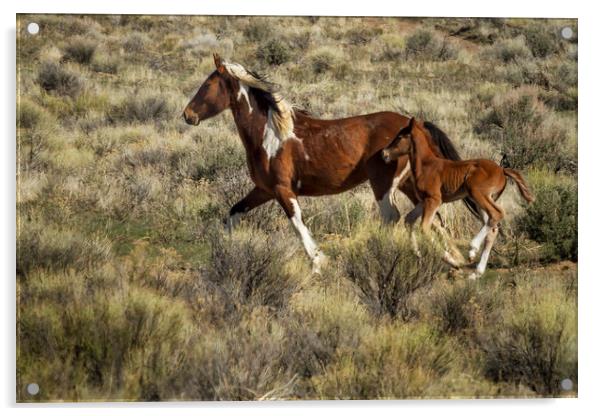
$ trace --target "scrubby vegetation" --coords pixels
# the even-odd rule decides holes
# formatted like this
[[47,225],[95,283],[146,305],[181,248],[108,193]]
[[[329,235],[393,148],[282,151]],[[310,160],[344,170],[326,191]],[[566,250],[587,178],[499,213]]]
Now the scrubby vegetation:
[[[448,397],[539,397],[577,395],[577,134],[577,39],[563,40],[557,34],[565,25],[577,32],[576,22],[557,20],[139,16],[20,16],[18,22],[17,369],[17,398],[21,401],[57,400],[221,400]],[[247,214],[232,235],[222,230],[229,207],[251,188],[244,151],[229,113],[190,127],[179,118],[185,104],[214,67],[211,52],[269,74],[289,101],[325,119],[388,109],[413,114],[435,122],[449,135],[464,157],[486,157],[523,171],[537,199],[525,207],[511,184],[500,202],[509,214],[491,257],[491,267],[479,282],[469,282],[462,273],[451,273],[440,260],[440,244],[419,238],[421,258],[416,258],[406,229],[381,226],[370,189],[364,185],[339,196],[301,199],[304,218],[329,259],[321,277],[313,275],[299,242],[278,205],[272,202]],[[464,250],[480,226],[460,203],[443,207],[441,215],[455,242]],[[40,34],[30,37],[24,28],[31,19],[40,23]],[[401,212],[408,212],[410,204],[400,193],[396,200]],[[38,382],[41,393],[30,397],[25,386]],[[575,389],[563,392],[560,381],[571,378]]]

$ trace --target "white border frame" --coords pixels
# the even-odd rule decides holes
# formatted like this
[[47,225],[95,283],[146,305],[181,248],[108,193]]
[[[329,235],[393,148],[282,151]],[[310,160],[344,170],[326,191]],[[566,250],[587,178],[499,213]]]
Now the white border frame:
[[[214,0],[207,2],[196,0],[140,4],[121,0],[107,0],[86,4],[82,2],[57,4],[41,0],[23,0],[18,5],[12,2],[2,2],[3,40],[1,45],[4,62],[1,79],[4,110],[0,112],[5,129],[1,157],[4,200],[1,205],[3,226],[2,251],[2,265],[5,272],[2,281],[2,321],[0,367],[0,403],[9,409],[7,414],[42,412],[49,415],[80,415],[83,409],[93,415],[139,408],[147,415],[164,415],[166,411],[189,414],[209,411],[216,414],[245,413],[254,415],[277,414],[327,414],[339,409],[351,415],[365,415],[366,411],[393,412],[415,411],[428,414],[464,415],[472,414],[505,415],[516,412],[533,412],[567,416],[567,412],[593,413],[600,408],[599,392],[601,368],[600,361],[601,346],[599,328],[601,286],[595,251],[600,228],[597,209],[600,173],[595,170],[600,164],[597,156],[602,150],[598,111],[600,98],[600,47],[602,18],[591,2],[543,1],[537,3],[520,0],[503,0],[496,2],[471,2],[467,0],[402,2],[372,0],[361,3],[304,0],[296,2],[261,0]],[[579,364],[579,399],[395,401],[351,401],[339,402],[319,401],[259,403],[255,402],[241,403],[184,402],[178,403],[132,403],[15,405],[15,398],[15,169],[15,99],[15,13],[49,13],[174,14],[208,14],[362,16],[539,17],[562,17],[579,19],[579,111]]]

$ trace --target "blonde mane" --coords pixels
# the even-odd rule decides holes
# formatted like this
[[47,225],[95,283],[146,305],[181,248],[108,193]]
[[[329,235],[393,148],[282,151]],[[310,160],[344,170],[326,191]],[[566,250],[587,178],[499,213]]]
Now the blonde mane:
[[295,137],[294,132],[294,112],[292,107],[281,95],[278,91],[278,85],[269,81],[262,77],[248,70],[243,66],[237,63],[222,62],[227,72],[233,77],[246,86],[258,89],[269,93],[273,98],[275,108],[271,108],[268,112],[268,125],[273,126],[276,131],[279,140],[283,141],[289,138]]

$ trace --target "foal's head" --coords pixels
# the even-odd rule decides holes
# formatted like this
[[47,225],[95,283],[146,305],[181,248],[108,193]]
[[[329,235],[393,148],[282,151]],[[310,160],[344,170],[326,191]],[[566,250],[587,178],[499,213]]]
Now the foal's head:
[[415,127],[416,122],[415,118],[412,117],[408,125],[399,131],[395,138],[387,148],[382,151],[382,156],[387,164],[403,155],[406,155],[410,153],[411,145],[411,138],[412,132]]
[[201,86],[193,98],[186,107],[183,113],[183,117],[187,124],[194,125],[198,125],[201,121],[214,116],[226,109],[230,107],[232,99],[231,91],[237,91],[239,87],[238,82],[233,76],[229,74],[220,56],[214,53],[214,58],[216,69],[206,80]]

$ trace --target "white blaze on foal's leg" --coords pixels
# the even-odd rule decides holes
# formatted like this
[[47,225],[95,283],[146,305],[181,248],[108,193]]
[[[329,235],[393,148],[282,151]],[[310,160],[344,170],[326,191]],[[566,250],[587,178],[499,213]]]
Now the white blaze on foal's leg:
[[469,258],[471,262],[476,258],[476,255],[482,244],[484,240],[487,235],[489,229],[487,225],[488,217],[487,213],[482,212],[483,226],[477,235],[473,239],[470,244]]
[[485,271],[490,253],[495,240],[498,233],[498,227],[497,225],[493,227],[486,226],[488,231],[486,235],[485,242],[485,246],[481,255],[481,257],[475,273],[472,273],[469,277],[469,279],[475,279],[481,276]]
[[304,248],[306,252],[313,262],[313,267],[314,271],[319,273],[320,265],[324,259],[324,255],[321,253],[312,237],[310,232],[303,222],[302,217],[301,210],[296,199],[290,199],[293,206],[293,216],[291,217],[291,221],[296,231],[301,238]]

